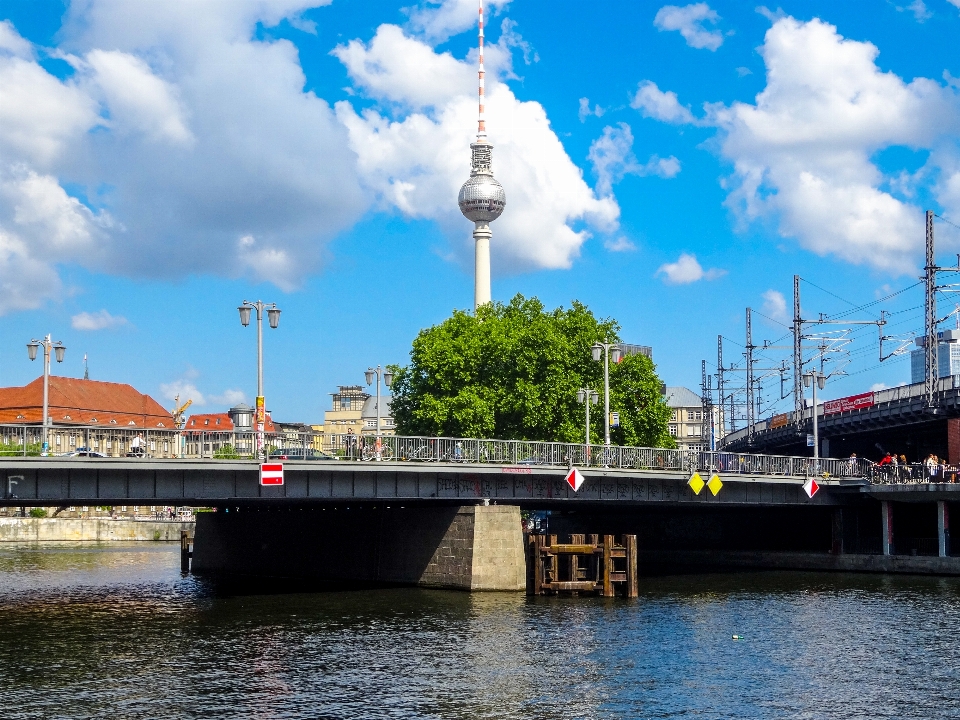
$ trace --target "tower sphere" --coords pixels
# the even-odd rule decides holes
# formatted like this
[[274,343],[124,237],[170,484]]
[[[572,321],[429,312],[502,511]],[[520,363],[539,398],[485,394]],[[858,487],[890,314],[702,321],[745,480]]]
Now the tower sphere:
[[473,222],[491,222],[500,216],[505,206],[505,193],[503,187],[491,174],[478,174],[470,177],[463,185],[459,193],[458,202],[462,214],[469,220]]

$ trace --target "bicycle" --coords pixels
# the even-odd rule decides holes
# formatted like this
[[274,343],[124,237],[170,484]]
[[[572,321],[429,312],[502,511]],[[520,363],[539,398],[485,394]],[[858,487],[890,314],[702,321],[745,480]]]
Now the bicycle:
[[394,459],[394,454],[392,449],[389,444],[385,444],[379,439],[370,444],[365,444],[362,449],[361,458],[364,461],[370,461],[375,460],[388,461]]

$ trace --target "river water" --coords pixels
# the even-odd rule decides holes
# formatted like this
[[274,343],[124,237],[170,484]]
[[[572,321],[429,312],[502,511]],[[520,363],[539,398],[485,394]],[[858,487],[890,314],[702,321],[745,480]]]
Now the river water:
[[0,546],[0,718],[25,718],[923,718],[960,718],[960,579],[800,573],[770,573],[642,578],[640,599],[549,598],[404,589],[272,595],[232,595],[179,572],[179,545],[113,542],[107,545]]

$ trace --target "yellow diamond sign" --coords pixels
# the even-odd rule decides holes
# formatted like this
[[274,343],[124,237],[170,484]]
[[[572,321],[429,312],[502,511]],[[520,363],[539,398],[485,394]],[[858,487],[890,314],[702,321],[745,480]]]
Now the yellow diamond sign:
[[718,474],[714,474],[706,485],[715,497],[722,488],[723,484]]
[[705,485],[705,483],[698,473],[694,473],[688,481],[688,485],[693,491],[695,495],[699,495]]

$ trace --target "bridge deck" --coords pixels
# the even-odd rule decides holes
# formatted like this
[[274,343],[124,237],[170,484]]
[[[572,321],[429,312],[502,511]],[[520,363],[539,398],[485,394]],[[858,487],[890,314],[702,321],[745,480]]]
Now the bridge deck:
[[858,492],[857,487],[845,487],[843,481],[825,480],[820,483],[825,490],[809,500],[801,488],[805,478],[720,472],[723,487],[715,497],[706,488],[697,495],[687,486],[688,472],[665,470],[590,469],[583,471],[585,482],[577,493],[564,482],[566,468],[549,466],[464,465],[455,463],[365,462],[284,462],[285,485],[277,487],[259,485],[259,466],[249,461],[195,461],[105,460],[86,458],[20,458],[3,460],[0,466],[6,495],[0,504],[8,506],[35,505],[116,505],[145,504],[210,506],[263,502],[323,502],[405,500],[413,501],[469,503],[489,500],[504,504],[534,504],[541,506],[569,502],[771,504],[831,504],[838,501],[834,492]]

